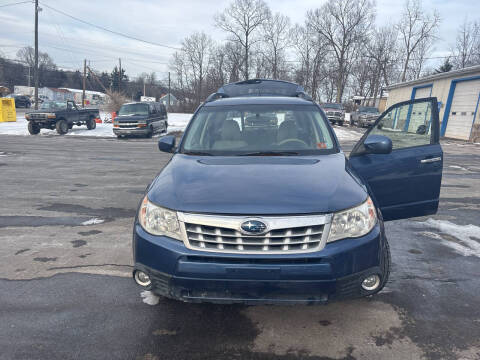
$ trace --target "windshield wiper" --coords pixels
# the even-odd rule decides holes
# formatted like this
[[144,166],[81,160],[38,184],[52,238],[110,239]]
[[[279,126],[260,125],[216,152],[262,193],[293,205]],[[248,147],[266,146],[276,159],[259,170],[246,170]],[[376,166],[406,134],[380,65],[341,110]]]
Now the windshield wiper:
[[211,153],[199,151],[185,151],[187,152],[183,152],[183,154],[190,155],[208,156],[214,156]]
[[240,154],[237,156],[281,156],[298,155],[298,152],[288,151],[257,151],[259,152],[255,152]]

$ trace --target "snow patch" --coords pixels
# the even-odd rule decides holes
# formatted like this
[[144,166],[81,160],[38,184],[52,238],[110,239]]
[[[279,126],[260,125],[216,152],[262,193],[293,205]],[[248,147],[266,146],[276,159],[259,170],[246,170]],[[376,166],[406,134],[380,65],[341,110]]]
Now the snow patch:
[[153,306],[158,304],[160,299],[159,296],[156,295],[150,291],[146,290],[141,292],[142,301],[147,304]]
[[466,225],[458,225],[449,221],[443,220],[435,220],[431,218],[421,224],[437,229],[442,233],[447,234],[459,240],[458,242],[447,240],[438,234],[430,232],[424,232],[423,234],[440,240],[445,245],[451,248],[463,256],[473,256],[480,257],[480,227],[472,224]]
[[186,128],[193,114],[185,113],[169,113],[168,116],[168,133],[177,132],[177,131],[181,131],[183,132]]
[[348,130],[338,126],[333,126],[336,135],[339,140],[356,140],[360,139],[363,134],[357,132],[352,130]]
[[86,226],[91,225],[100,224],[104,222],[104,220],[102,219],[96,218],[92,218],[92,219],[82,222],[82,225]]

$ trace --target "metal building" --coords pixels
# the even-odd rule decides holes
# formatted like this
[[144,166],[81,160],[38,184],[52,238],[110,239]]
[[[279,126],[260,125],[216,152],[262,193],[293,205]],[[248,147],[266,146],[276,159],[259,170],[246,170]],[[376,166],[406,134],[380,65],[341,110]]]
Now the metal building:
[[439,113],[441,125],[441,136],[457,139],[466,140],[472,140],[480,135],[480,65],[462,69],[433,75],[416,80],[394,84],[388,87],[389,95],[387,102],[387,107],[398,102],[417,98],[430,97],[437,97],[439,105]]

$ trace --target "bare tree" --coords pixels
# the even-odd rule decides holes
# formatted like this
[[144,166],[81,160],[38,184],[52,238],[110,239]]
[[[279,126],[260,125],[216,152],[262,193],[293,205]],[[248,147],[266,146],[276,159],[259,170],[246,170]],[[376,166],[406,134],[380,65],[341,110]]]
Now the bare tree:
[[279,78],[279,74],[285,59],[285,50],[289,45],[289,34],[290,20],[287,16],[277,13],[270,17],[262,25],[265,46],[265,50],[263,52],[265,58],[270,64],[272,78],[277,79]]
[[412,54],[412,58],[410,60],[410,64],[407,70],[407,79],[418,79],[423,76],[425,76],[430,71],[424,67],[427,59],[427,56],[431,51],[433,43],[432,38],[427,38],[420,42],[415,50]]
[[354,80],[351,85],[354,94],[362,96],[366,99],[368,97],[373,97],[373,105],[380,94],[383,87],[388,86],[391,81],[396,79],[397,71],[398,48],[397,47],[397,35],[395,30],[390,27],[386,26],[374,30],[361,51],[358,60],[354,62],[352,70],[352,76]]
[[469,21],[465,19],[458,29],[455,46],[453,50],[453,65],[457,68],[463,68],[474,65],[480,64],[480,21]]
[[210,58],[209,72],[207,75],[207,88],[209,93],[213,92],[225,83],[225,81],[227,74],[226,67],[227,59],[227,55],[225,45],[212,46]]
[[384,86],[388,86],[391,82],[396,80],[396,76],[397,71],[396,67],[399,57],[397,34],[395,30],[389,26],[385,26],[374,30],[373,34],[368,43],[366,49],[367,49],[368,57],[372,58],[377,63],[377,70],[382,78]]
[[189,64],[189,70],[191,71],[193,83],[193,87],[196,97],[196,105],[199,105],[204,96],[203,88],[205,77],[208,71],[209,60],[209,56],[211,52],[213,43],[211,38],[203,32],[199,33],[195,33],[184,39],[182,46],[182,50],[185,54]]
[[190,103],[193,99],[193,95],[190,90],[189,86],[190,82],[190,78],[187,65],[188,61],[186,55],[183,51],[178,51],[173,54],[170,66],[170,68],[174,74],[173,79],[173,88],[175,88],[180,97],[181,101],[181,106],[182,110],[191,110],[191,106]]
[[402,83],[407,80],[407,74],[412,56],[419,46],[426,48],[429,41],[430,40],[435,38],[435,34],[440,22],[439,14],[435,11],[431,15],[424,13],[421,3],[421,0],[407,0],[405,4],[405,9],[399,22],[395,27],[400,34],[404,55],[403,68],[401,78]]
[[332,64],[332,57],[329,53],[328,44],[323,37],[316,32],[308,22],[303,26],[297,25],[290,31],[291,42],[297,55],[298,63],[295,73],[294,80],[302,85],[308,93],[312,96],[314,100],[319,100],[323,96],[330,97],[330,92],[325,85],[325,81],[331,77],[334,72],[332,70],[335,65]]
[[374,20],[374,4],[368,0],[330,0],[320,8],[307,13],[307,18],[312,27],[326,42],[334,57],[336,63],[335,73],[336,101],[341,102],[351,67],[359,49],[362,45]]
[[225,44],[225,51],[227,56],[226,61],[226,69],[228,76],[228,82],[235,82],[240,80],[242,63],[243,63],[242,47],[240,43],[230,41]]
[[232,39],[240,44],[243,50],[243,74],[245,79],[249,79],[249,57],[252,45],[259,41],[259,37],[255,36],[260,27],[270,16],[270,10],[266,3],[262,0],[234,0],[223,12],[215,15],[215,25],[231,35]]
[[[35,64],[35,51],[33,47],[27,46],[19,49],[16,55],[18,60],[19,60],[33,69]],[[53,60],[48,53],[39,51],[39,68],[47,70],[53,70],[57,68]]]

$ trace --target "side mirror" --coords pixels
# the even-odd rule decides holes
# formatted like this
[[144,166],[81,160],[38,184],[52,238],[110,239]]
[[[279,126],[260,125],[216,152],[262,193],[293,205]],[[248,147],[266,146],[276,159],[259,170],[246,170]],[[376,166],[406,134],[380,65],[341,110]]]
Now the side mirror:
[[175,136],[169,135],[168,136],[164,136],[159,139],[158,144],[159,151],[171,153],[175,151],[176,140]]
[[376,154],[387,154],[391,153],[392,149],[392,143],[391,139],[385,136],[379,135],[369,135],[365,140],[363,144],[365,148],[367,153]]

